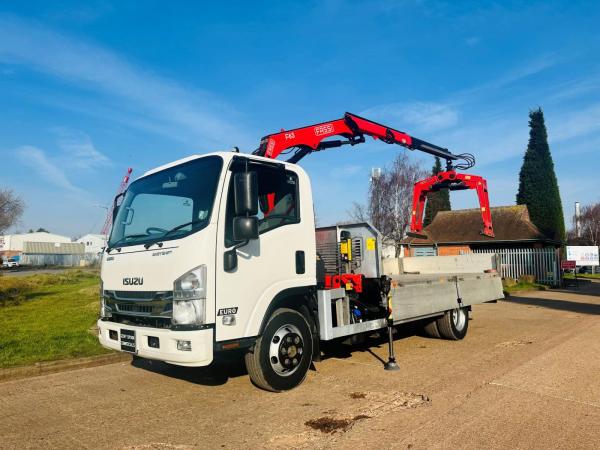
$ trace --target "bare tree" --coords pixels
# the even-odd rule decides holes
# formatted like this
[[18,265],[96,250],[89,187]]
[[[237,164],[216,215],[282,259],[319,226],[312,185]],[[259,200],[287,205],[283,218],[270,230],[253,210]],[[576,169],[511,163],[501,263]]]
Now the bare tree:
[[582,208],[580,221],[581,233],[582,238],[588,241],[591,245],[600,246],[600,203],[596,203],[587,205]]
[[367,206],[355,202],[349,216],[356,221],[370,221],[382,234],[383,239],[394,244],[397,257],[400,252],[401,241],[409,227],[412,210],[412,197],[414,184],[427,176],[428,172],[417,163],[410,161],[406,153],[400,153],[391,165],[385,168],[377,178],[372,178],[369,189]]
[[0,189],[0,233],[4,233],[9,228],[17,223],[22,215],[24,210],[24,202],[12,191],[7,189],[5,190]]

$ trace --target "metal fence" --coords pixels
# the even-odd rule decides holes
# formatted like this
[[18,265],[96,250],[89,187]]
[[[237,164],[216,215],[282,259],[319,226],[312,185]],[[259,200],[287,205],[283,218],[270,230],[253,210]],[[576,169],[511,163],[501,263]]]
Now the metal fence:
[[20,264],[26,266],[54,266],[77,267],[94,265],[99,263],[99,255],[89,254],[22,254],[20,258]]
[[517,280],[521,275],[534,275],[538,283],[554,286],[560,285],[560,262],[558,249],[552,248],[544,248],[538,249],[525,248],[521,249],[473,249],[474,253],[496,254],[496,268],[503,278],[509,277]]

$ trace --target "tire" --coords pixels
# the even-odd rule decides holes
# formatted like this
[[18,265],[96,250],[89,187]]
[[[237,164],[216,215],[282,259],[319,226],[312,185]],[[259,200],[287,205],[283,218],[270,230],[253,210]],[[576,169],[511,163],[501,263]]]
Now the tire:
[[457,309],[446,311],[444,315],[436,321],[437,327],[442,338],[450,340],[461,340],[466,336],[468,328],[468,323],[469,321],[467,308],[457,308]]
[[437,326],[437,322],[435,319],[428,322],[423,326],[423,330],[427,336],[434,338],[441,338],[441,336]]
[[274,392],[280,392],[289,390],[301,384],[307,375],[312,360],[313,346],[313,339],[307,319],[300,312],[287,308],[276,309],[270,318],[262,334],[256,341],[255,345],[245,355],[246,368],[253,383],[263,389]]

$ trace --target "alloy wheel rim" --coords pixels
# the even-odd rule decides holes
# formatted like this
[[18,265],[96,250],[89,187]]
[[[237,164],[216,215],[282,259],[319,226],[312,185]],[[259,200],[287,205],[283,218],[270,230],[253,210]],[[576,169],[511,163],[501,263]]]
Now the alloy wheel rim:
[[285,376],[289,376],[297,371],[304,355],[304,344],[300,330],[295,325],[287,324],[280,327],[274,334],[271,340],[269,351],[269,360],[272,368],[278,375]]
[[456,309],[452,311],[452,320],[454,325],[457,330],[461,330],[464,328],[466,321],[466,315],[463,309]]

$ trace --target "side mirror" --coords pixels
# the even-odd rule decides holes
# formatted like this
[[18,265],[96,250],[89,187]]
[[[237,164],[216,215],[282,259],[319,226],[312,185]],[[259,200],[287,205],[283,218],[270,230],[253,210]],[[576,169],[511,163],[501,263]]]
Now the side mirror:
[[237,248],[232,248],[234,249],[229,250],[224,253],[224,270],[228,272],[230,272],[236,269],[238,264],[237,252]]
[[258,182],[256,172],[243,172],[234,174],[234,185],[235,215],[237,216],[255,216],[258,212]]
[[255,216],[245,217],[247,216],[238,216],[233,218],[233,237],[235,241],[246,241],[254,239],[258,239],[259,235],[258,222],[258,218]]
[[[124,197],[125,193],[120,193],[114,198],[113,205],[112,218],[113,222],[115,221],[116,217],[121,205],[123,197]],[[119,199],[121,199],[121,203],[118,203]]]

